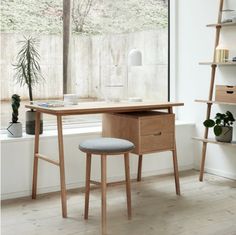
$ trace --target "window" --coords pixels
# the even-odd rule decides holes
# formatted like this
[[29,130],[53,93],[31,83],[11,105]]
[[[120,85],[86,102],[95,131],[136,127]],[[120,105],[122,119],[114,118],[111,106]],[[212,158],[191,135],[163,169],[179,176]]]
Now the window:
[[[70,59],[70,78],[67,82],[68,93],[77,93],[82,100],[94,100],[115,97],[121,99],[127,99],[127,97],[139,97],[143,99],[155,99],[160,101],[167,101],[169,88],[168,69],[168,51],[169,47],[168,38],[168,0],[105,0],[101,1],[95,0],[74,0],[72,6],[72,35],[70,45],[71,50]],[[24,34],[30,34],[40,39],[39,50],[41,58],[41,67],[45,82],[34,87],[34,99],[63,99],[62,56],[62,0],[46,0],[40,1],[32,0],[12,1],[2,0],[1,37],[1,101],[2,105],[1,116],[2,128],[6,127],[11,117],[10,96],[17,92],[26,103],[28,96],[26,87],[21,87],[13,81],[14,70],[12,65],[19,49],[17,41],[22,40]],[[78,122],[99,122],[99,116],[91,115],[80,119],[72,117],[67,118],[69,125]],[[129,64],[129,55],[132,50],[141,52],[142,62],[139,66]],[[24,122],[24,102],[22,102],[20,112],[20,121]],[[45,125],[53,125],[50,116],[44,116]],[[24,14],[21,13],[24,7]]]

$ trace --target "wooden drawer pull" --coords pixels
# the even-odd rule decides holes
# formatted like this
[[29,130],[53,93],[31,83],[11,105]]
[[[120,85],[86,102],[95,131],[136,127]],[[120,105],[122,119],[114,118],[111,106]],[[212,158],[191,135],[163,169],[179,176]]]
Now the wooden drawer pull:
[[233,88],[235,86],[225,86],[228,88]]
[[233,91],[226,91],[227,94],[233,94],[235,92]]
[[159,136],[163,133],[161,132],[153,134],[155,136]]

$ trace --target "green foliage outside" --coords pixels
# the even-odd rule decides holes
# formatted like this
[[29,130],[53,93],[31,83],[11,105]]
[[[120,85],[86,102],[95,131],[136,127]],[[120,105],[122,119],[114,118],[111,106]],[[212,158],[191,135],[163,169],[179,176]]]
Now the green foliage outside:
[[48,33],[57,33],[55,34],[61,33],[62,29],[62,0],[5,0],[1,0],[1,32],[18,32],[23,33],[27,32]]
[[[94,0],[93,5],[85,21],[82,34],[88,35],[108,33],[120,33],[138,31],[159,28],[166,28],[168,23],[168,9],[164,0]],[[42,34],[62,34],[62,0],[1,0],[1,32],[33,33],[31,32]],[[72,28],[74,32],[75,26],[72,21]]]

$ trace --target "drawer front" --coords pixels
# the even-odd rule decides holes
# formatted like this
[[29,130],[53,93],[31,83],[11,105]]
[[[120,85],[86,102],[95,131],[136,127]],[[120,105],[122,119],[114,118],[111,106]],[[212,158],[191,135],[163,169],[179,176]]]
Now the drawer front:
[[217,90],[230,91],[236,91],[236,86],[222,85],[216,85],[216,92]]
[[236,103],[236,87],[234,86],[216,86],[215,100],[221,102]]
[[174,132],[175,118],[174,114],[161,114],[163,115],[159,115],[149,118],[145,118],[140,120],[140,135],[142,136],[154,134],[160,134],[160,132],[164,132],[166,133],[170,132]]
[[154,135],[156,134],[151,135],[141,136],[141,142],[140,151],[143,153],[153,152],[157,151],[173,149],[174,147],[174,132],[167,133],[163,132],[165,133],[158,134]]

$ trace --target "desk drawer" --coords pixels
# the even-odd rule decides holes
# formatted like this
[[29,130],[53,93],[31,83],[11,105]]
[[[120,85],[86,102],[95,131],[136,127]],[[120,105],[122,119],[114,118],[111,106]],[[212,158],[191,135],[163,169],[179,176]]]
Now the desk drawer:
[[143,136],[142,135],[140,142],[141,142],[140,147],[140,152],[144,153],[151,152],[159,151],[164,150],[169,150],[174,148],[174,132],[170,133],[168,133],[162,132],[162,133]]
[[142,136],[161,133],[165,132],[166,133],[170,132],[174,132],[174,123],[175,125],[174,117],[175,119],[174,114],[168,114],[162,113],[164,114],[157,115],[149,118],[145,118],[141,119],[140,124],[140,135]]
[[140,154],[149,153],[157,151],[167,150],[171,150],[174,148],[175,118],[174,114],[170,114],[161,112],[157,112],[152,111],[152,112],[133,113],[119,114],[103,114],[103,137],[110,137],[121,138],[129,140],[135,144],[135,148],[132,152],[136,154]]

